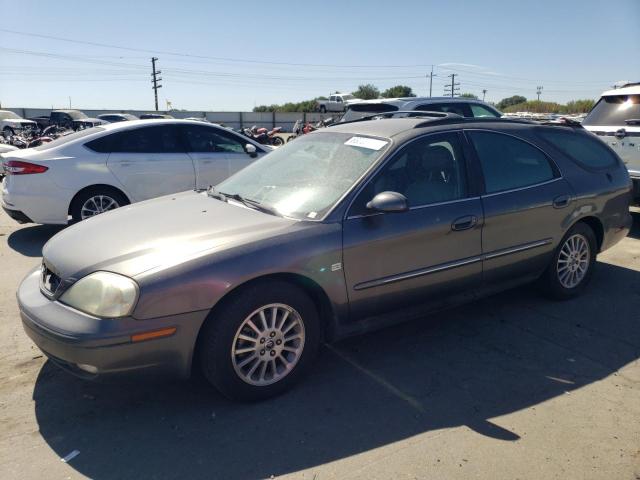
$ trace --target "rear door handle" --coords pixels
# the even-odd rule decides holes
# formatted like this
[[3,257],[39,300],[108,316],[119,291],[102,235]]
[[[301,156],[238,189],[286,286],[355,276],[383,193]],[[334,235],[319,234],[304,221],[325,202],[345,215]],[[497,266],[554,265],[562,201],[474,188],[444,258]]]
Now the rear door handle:
[[568,206],[570,199],[569,195],[562,195],[557,197],[553,200],[553,204],[554,208],[563,208],[567,206]]
[[452,223],[451,228],[452,231],[461,231],[469,229],[475,226],[478,220],[476,216],[472,215],[467,215],[469,216],[464,216],[457,219]]

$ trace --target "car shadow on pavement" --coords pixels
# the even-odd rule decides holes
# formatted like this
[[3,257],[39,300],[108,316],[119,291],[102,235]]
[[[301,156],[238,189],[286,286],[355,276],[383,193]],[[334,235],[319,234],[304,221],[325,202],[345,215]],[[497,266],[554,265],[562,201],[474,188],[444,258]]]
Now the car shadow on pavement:
[[640,212],[634,211],[632,211],[631,214],[633,221],[633,223],[629,233],[628,236],[635,239],[640,239]]
[[13,232],[9,235],[7,240],[10,248],[23,255],[31,257],[38,257],[42,256],[42,249],[45,243],[53,236],[66,227],[62,225],[35,225],[22,228]]
[[639,306],[640,272],[600,263],[587,292],[581,298],[561,303],[542,299],[531,286],[502,294],[443,313],[351,339],[324,348],[310,377],[283,396],[262,403],[240,404],[229,402],[199,381],[173,382],[114,380],[102,384],[79,380],[47,363],[40,371],[33,394],[40,433],[60,458],[77,449],[81,453],[68,464],[89,478],[219,478],[229,480],[277,476],[335,461],[418,435],[438,436],[443,428],[465,426],[482,435],[506,442],[516,442],[525,432],[514,430],[495,417],[526,409],[609,376],[640,357]]

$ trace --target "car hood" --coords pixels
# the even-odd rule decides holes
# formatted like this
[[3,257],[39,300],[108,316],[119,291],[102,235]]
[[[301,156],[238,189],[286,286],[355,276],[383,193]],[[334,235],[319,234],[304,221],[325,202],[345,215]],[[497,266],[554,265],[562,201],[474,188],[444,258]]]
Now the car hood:
[[22,119],[7,119],[3,120],[3,122],[8,125],[36,125],[36,122],[30,120]]
[[60,232],[47,242],[43,249],[43,258],[48,267],[64,279],[78,279],[97,270],[110,271],[132,277],[153,269],[167,268],[206,254],[210,254],[282,233],[298,221],[270,215],[233,203],[228,203],[209,197],[205,193],[185,192],[124,207],[81,222]]

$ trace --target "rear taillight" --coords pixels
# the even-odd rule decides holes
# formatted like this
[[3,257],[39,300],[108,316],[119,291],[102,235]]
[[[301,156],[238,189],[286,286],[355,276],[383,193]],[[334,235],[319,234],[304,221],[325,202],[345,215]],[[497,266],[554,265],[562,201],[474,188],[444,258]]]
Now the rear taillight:
[[34,174],[43,173],[47,171],[48,167],[43,166],[26,162],[13,160],[8,161],[4,162],[4,168],[7,174],[14,175],[19,175]]

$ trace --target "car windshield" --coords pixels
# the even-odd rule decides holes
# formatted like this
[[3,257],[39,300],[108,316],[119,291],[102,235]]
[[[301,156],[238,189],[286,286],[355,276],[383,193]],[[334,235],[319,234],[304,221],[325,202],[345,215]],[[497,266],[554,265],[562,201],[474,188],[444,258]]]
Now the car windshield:
[[393,111],[398,111],[398,107],[385,103],[365,103],[361,104],[351,104],[340,121],[343,122],[355,120],[380,113],[392,112]]
[[374,138],[344,133],[318,132],[301,137],[270,153],[216,186],[215,191],[230,195],[239,195],[248,200],[257,202],[286,216],[301,219],[321,219],[332,207],[381,156],[391,143],[389,139]]
[[640,119],[640,95],[612,95],[602,97],[583,121],[583,125],[600,126],[615,126],[624,127],[628,124],[624,120]]
[[54,148],[71,141],[87,136],[106,130],[101,127],[93,127],[64,135],[50,142],[41,144],[42,145],[33,148],[36,150],[47,150],[51,148]]
[[74,120],[86,119],[88,116],[82,112],[78,111],[67,111],[68,115]]
[[11,119],[19,119],[22,117],[20,117],[16,114],[14,112],[8,111],[2,111],[4,112],[0,112],[0,120]]
[[343,100],[346,101],[354,100],[356,98],[352,95],[346,94],[348,95],[342,95]]

